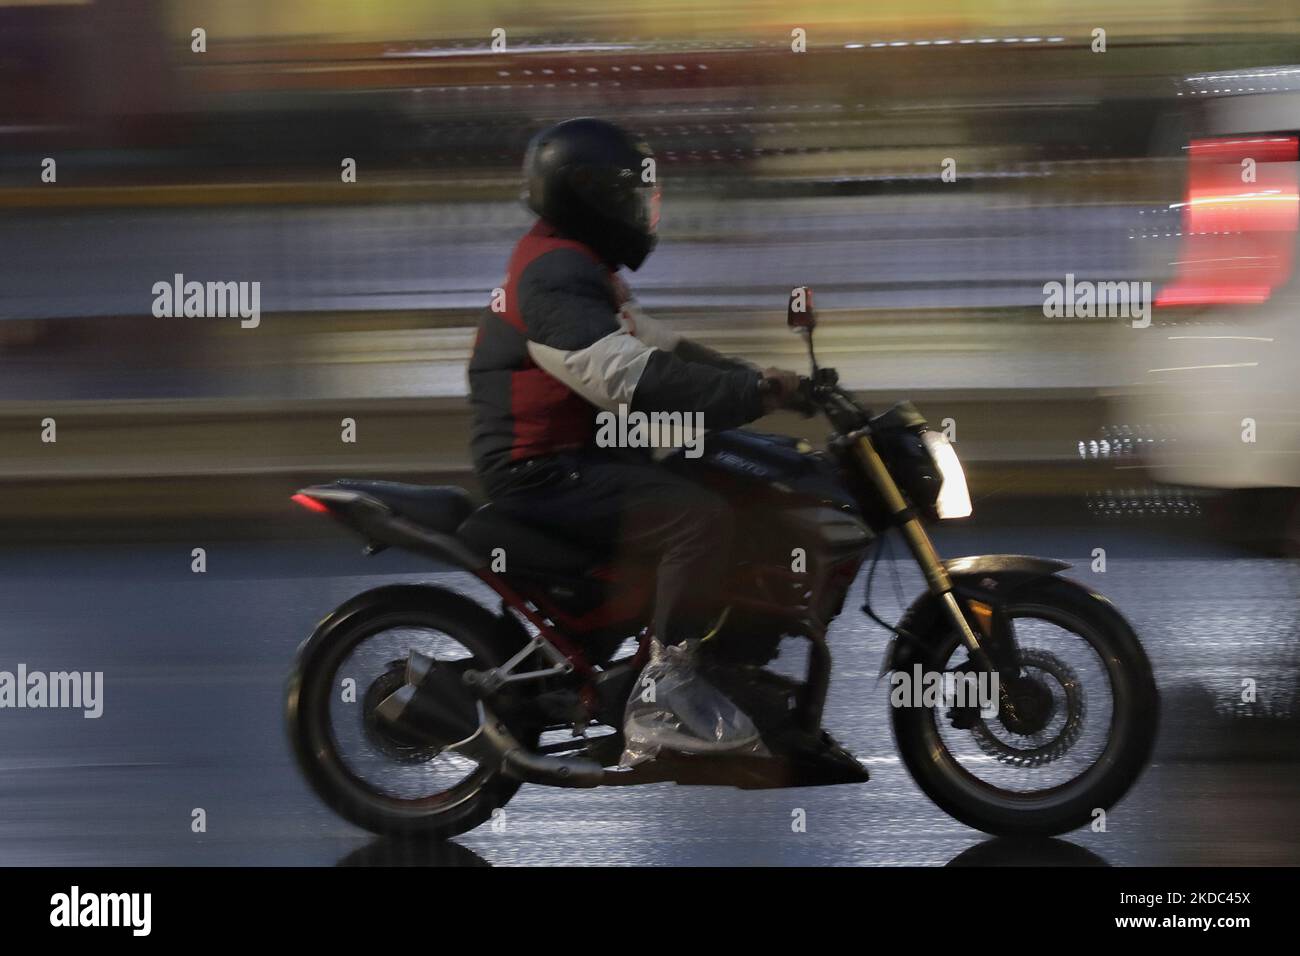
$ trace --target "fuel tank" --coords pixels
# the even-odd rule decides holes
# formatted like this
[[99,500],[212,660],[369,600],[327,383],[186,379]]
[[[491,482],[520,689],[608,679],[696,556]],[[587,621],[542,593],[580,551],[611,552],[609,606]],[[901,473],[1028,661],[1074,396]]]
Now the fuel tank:
[[[735,565],[752,576],[751,591],[757,590],[775,607],[805,607],[826,622],[840,612],[847,587],[851,584],[874,535],[860,513],[859,506],[846,487],[838,463],[801,441],[783,436],[738,430],[708,434],[700,457],[691,459],[678,452],[665,462],[673,470],[721,493],[731,504],[736,516]],[[749,631],[763,625],[745,615],[734,622]]]
[[858,515],[858,505],[846,487],[837,464],[828,456],[815,450],[804,441],[785,436],[742,430],[707,433],[700,457],[688,458],[682,450],[674,453],[663,462],[667,467],[696,481],[714,488],[731,499],[735,505],[762,500],[770,506],[817,503],[848,514]]

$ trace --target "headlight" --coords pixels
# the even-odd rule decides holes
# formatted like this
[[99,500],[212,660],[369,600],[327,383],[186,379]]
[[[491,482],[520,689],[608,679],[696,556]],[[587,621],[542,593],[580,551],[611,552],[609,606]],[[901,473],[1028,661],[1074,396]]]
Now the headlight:
[[968,517],[972,512],[972,506],[963,468],[952,445],[942,433],[927,431],[922,435],[938,469],[941,484],[935,506],[939,519]]

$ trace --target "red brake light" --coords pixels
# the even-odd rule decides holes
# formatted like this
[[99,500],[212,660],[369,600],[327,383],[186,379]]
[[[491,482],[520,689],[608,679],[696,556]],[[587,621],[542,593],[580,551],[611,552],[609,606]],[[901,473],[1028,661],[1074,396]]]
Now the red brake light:
[[329,509],[325,504],[314,498],[302,493],[297,493],[291,496],[291,500],[301,506],[311,511],[322,513],[328,513]]
[[[1193,140],[1189,147],[1189,170],[1186,200],[1180,204],[1182,240],[1176,278],[1158,294],[1155,306],[1262,303],[1287,282],[1291,274],[1300,208],[1297,165],[1298,139],[1289,135],[1258,135]],[[1256,176],[1243,183],[1243,160],[1253,160]]]

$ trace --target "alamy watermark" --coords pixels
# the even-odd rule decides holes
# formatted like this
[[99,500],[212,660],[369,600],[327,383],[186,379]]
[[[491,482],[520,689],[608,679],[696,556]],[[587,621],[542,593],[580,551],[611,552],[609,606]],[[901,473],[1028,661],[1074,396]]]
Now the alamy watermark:
[[702,456],[705,430],[702,413],[632,411],[626,404],[620,403],[616,411],[602,410],[596,416],[597,430],[595,440],[599,448],[683,448],[685,457],[694,459]]
[[1043,285],[1044,302],[1043,315],[1048,318],[1113,318],[1120,317],[1132,319],[1132,328],[1141,329],[1150,326],[1152,302],[1151,282],[1127,281],[1108,282],[1076,281],[1074,274],[1068,272],[1064,282],[1050,281]]
[[84,892],[74,884],[67,893],[57,893],[51,896],[50,925],[57,928],[100,928],[111,927],[130,928],[134,936],[148,936],[151,931],[152,894],[147,892],[100,893]]
[[171,282],[157,281],[152,288],[154,298],[152,313],[155,318],[188,317],[208,318],[241,317],[241,328],[256,328],[260,323],[260,281],[210,281],[206,282],[186,281],[182,273],[176,273]]
[[29,671],[26,664],[20,662],[14,671],[0,670],[0,708],[25,709],[81,709],[85,719],[98,719],[103,713],[103,672],[73,671]]
[[982,718],[989,719],[997,716],[999,707],[1000,682],[998,672],[953,672],[925,671],[920,664],[915,664],[911,671],[895,671],[890,678],[891,686],[890,703],[892,707],[957,708],[978,708]]

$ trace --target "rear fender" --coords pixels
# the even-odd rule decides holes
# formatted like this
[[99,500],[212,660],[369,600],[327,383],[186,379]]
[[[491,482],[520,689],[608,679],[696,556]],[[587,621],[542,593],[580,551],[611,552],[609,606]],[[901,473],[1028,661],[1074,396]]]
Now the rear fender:
[[[998,634],[1001,609],[1018,588],[1029,582],[1053,575],[1070,567],[1066,562],[1024,555],[981,555],[951,559],[943,563],[952,581],[955,594],[964,607],[970,599],[989,605],[993,612],[993,634]],[[947,633],[947,612],[939,598],[927,592],[917,598],[899,622],[899,629],[912,637],[895,636],[889,643],[882,662],[881,675],[896,670],[909,670],[923,659],[926,650]],[[996,659],[1001,648],[990,648]]]

